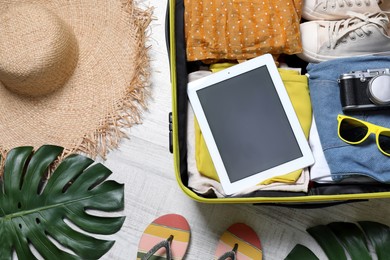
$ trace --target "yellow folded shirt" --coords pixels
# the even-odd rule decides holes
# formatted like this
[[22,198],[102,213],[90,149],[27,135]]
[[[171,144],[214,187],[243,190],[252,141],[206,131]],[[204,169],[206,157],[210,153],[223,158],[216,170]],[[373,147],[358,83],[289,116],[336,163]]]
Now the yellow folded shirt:
[[[308,81],[306,76],[300,75],[298,71],[285,69],[278,69],[279,72],[285,86],[306,138],[308,138],[312,119],[312,110],[310,96],[309,97]],[[198,124],[198,123],[195,117],[195,154],[198,171],[203,175],[212,179],[219,181],[218,176]],[[293,172],[279,176],[274,177],[266,180],[259,184],[269,184],[274,182],[293,183],[298,179],[302,172],[302,170],[298,170]],[[220,66],[216,64],[211,67],[212,71],[216,72],[225,68],[229,67],[229,64],[224,64]]]

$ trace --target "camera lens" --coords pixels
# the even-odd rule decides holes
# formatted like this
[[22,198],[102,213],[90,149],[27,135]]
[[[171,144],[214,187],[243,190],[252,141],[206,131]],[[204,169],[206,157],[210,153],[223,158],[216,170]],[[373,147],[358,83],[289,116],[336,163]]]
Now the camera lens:
[[369,83],[368,94],[369,97],[372,102],[379,105],[386,105],[390,104],[390,75],[380,75],[371,79]]

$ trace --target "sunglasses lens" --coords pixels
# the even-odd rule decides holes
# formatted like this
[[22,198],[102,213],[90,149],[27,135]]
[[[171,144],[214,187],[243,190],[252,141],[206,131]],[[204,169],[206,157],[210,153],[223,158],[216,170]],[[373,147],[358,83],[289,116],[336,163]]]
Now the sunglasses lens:
[[382,132],[381,132],[378,138],[378,140],[380,147],[383,151],[384,152],[390,155],[390,131],[384,131]]
[[344,118],[340,123],[339,127],[339,131],[340,137],[349,142],[354,143],[358,142],[364,139],[368,131],[368,127],[362,123],[358,121],[352,119]]

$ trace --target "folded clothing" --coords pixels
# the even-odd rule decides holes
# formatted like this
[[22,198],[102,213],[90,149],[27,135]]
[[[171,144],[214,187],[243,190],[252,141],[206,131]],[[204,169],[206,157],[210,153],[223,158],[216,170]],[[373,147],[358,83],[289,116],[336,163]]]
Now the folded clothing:
[[[390,57],[386,56],[366,56],[364,57],[357,57],[337,59],[323,62],[316,64],[309,64],[307,68],[309,76],[309,84],[312,107],[320,139],[326,160],[329,166],[333,180],[338,181],[351,176],[361,175],[369,177],[381,182],[390,183],[390,158],[381,153],[378,149],[375,142],[375,136],[371,135],[365,142],[359,145],[351,145],[344,142],[338,137],[338,129],[337,114],[343,114],[340,98],[340,91],[338,83],[338,79],[341,74],[348,73],[352,71],[364,71],[368,69],[377,69],[390,68]],[[352,116],[374,124],[390,128],[390,110],[378,110],[355,113]]]
[[310,180],[317,182],[323,182],[328,183],[333,182],[331,175],[330,169],[327,163],[322,147],[320,140],[314,115],[313,116],[312,123],[309,136],[309,144],[311,148],[313,155],[315,159],[315,163],[310,167]]
[[184,16],[185,22],[185,34],[187,54],[187,60],[192,61],[201,60],[205,62],[210,63],[222,60],[246,60],[267,53],[276,55],[284,53],[287,54],[293,54],[300,53],[302,50],[299,25],[301,16],[302,0],[265,0],[261,1],[245,0],[234,0],[230,1],[220,0],[197,1],[189,0],[184,0],[185,12]]
[[[340,181],[334,181],[329,167],[325,157],[323,149],[320,140],[314,116],[313,117],[312,124],[310,129],[309,142],[313,155],[315,159],[315,163],[310,167],[310,181],[320,184],[331,184],[336,183],[341,185],[335,187],[342,189],[343,185],[357,185],[358,188],[360,185],[372,185],[376,187],[379,183],[373,179],[369,177],[356,174],[347,177]],[[311,186],[311,190],[315,187],[323,187],[320,185]],[[340,191],[335,194],[345,193]],[[326,188],[326,185],[322,186]],[[325,190],[330,190],[329,188]],[[390,189],[390,185],[388,188]]]
[[[195,191],[196,193],[201,194],[206,197],[226,197],[226,196],[219,181],[201,174],[198,170],[195,158],[195,132],[194,121],[195,123],[194,113],[191,107],[189,105],[187,116],[188,121],[187,130],[187,155],[188,177],[188,187]],[[308,169],[305,169],[298,177],[298,179],[293,183],[276,182],[266,185],[255,185],[238,193],[231,195],[235,197],[240,196],[244,196],[257,191],[276,191],[297,193],[300,192],[308,192],[310,177]]]
[[[226,196],[218,180],[218,177],[200,130],[191,108],[189,106],[187,118],[188,122],[187,129],[187,162],[189,179],[188,186],[198,193],[204,196],[217,197],[224,197]],[[301,75],[297,70],[281,69],[279,71],[284,83],[290,82],[288,90],[291,99],[295,100],[294,108],[301,116],[300,121],[307,138],[308,136],[312,117],[309,93],[308,90],[307,77]],[[257,185],[233,195],[234,196],[244,196],[251,193],[261,191],[274,191],[298,193],[299,192],[307,193],[310,177],[308,169],[296,171],[292,173],[277,177],[272,180],[268,180],[266,185]],[[226,63],[224,64],[217,64],[210,67],[211,71],[198,71],[194,72],[189,75],[189,82],[198,79],[218,71],[233,65]]]

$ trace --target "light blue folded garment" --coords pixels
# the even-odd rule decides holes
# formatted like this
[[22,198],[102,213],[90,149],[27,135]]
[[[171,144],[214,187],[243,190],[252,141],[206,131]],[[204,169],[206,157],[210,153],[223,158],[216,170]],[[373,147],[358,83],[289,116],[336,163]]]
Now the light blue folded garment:
[[[367,176],[384,183],[390,183],[390,158],[379,151],[375,141],[375,135],[371,135],[366,141],[358,145],[351,145],[344,142],[338,137],[337,128],[337,114],[344,114],[341,107],[338,81],[339,75],[353,71],[372,69],[390,68],[390,56],[366,56],[364,57],[357,57],[337,59],[323,62],[316,64],[309,64],[307,68],[309,76],[309,86],[314,116],[316,121],[319,135],[326,159],[329,165],[333,179],[337,181],[355,174]],[[378,110],[380,111],[361,112],[348,115],[370,122],[374,124],[390,128],[390,110]]]

